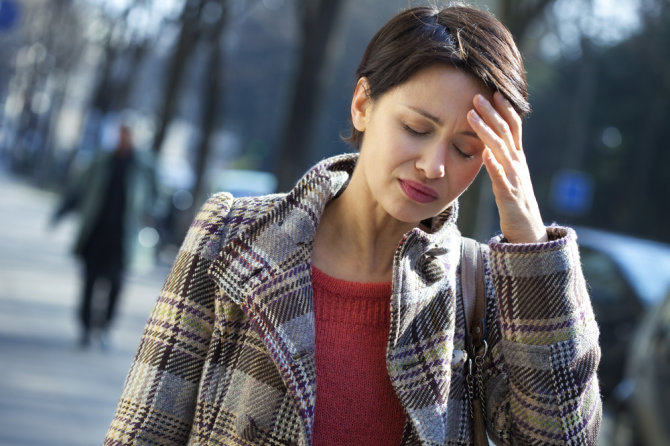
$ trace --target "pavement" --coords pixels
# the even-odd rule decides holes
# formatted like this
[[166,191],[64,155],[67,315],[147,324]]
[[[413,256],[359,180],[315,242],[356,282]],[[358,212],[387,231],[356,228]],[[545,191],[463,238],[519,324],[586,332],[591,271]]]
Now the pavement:
[[79,348],[76,308],[80,290],[79,264],[69,251],[76,222],[74,218],[66,219],[56,228],[48,227],[48,219],[55,203],[55,195],[34,188],[0,171],[0,446],[88,446],[101,444],[111,421],[144,326],[167,272],[167,267],[157,267],[141,274],[130,273],[122,294],[116,321],[111,332],[109,349],[105,350],[94,343],[90,349]]

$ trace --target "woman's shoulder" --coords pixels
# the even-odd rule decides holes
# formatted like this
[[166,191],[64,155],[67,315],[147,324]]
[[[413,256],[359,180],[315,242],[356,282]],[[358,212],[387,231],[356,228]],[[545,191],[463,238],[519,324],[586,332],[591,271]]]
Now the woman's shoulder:
[[206,251],[202,252],[207,257],[214,255],[227,243],[255,223],[271,214],[279,202],[284,198],[286,194],[273,194],[260,196],[236,197],[227,192],[218,192],[209,197],[200,209],[191,226],[188,237],[193,238],[192,242]]
[[235,197],[228,192],[218,192],[209,197],[200,210],[198,215],[200,219],[211,220],[217,220],[223,223],[230,219],[250,218],[270,212],[273,207],[286,196],[283,194],[273,194],[258,196]]

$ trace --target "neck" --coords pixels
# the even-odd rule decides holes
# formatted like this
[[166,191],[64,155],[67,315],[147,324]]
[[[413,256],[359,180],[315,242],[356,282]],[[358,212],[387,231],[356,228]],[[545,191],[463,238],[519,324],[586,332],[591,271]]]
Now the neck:
[[319,269],[335,277],[362,282],[377,282],[391,280],[394,253],[403,235],[419,224],[402,222],[392,217],[374,201],[365,181],[355,170],[348,186],[339,198],[331,202],[326,208],[317,229],[313,262]]

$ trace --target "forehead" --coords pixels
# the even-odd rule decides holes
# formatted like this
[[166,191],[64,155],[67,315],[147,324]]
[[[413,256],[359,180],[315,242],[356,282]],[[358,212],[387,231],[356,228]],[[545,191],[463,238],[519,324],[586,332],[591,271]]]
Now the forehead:
[[478,92],[491,100],[493,91],[472,75],[460,69],[444,64],[436,64],[420,70],[406,81],[387,93],[393,99],[403,101],[409,101],[408,106],[417,103],[432,104],[436,111],[440,110],[445,111],[456,108],[472,108],[472,99]]

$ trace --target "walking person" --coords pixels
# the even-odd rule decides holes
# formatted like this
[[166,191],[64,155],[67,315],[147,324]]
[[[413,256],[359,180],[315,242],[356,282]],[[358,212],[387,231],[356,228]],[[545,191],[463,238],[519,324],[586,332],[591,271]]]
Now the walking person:
[[[118,140],[113,152],[99,152],[94,160],[66,193],[53,218],[54,223],[70,211],[77,209],[80,214],[79,228],[73,252],[82,259],[83,275],[83,286],[78,312],[81,329],[80,344],[85,347],[89,345],[93,335],[106,347],[108,343],[108,332],[113,321],[122,287],[124,273],[136,247],[138,231],[149,214],[155,194],[155,182],[153,166],[147,156],[136,151],[133,144],[131,127],[122,124],[118,131]],[[102,305],[96,305],[96,295],[101,297]]]
[[[357,72],[357,82],[351,103],[352,134],[348,140],[357,151],[318,162],[289,193],[238,199],[224,192],[211,197],[194,220],[149,320],[104,444],[115,445],[450,445],[485,444],[479,424],[496,444],[596,444],[602,412],[596,373],[599,360],[598,331],[581,270],[575,234],[571,228],[544,225],[534,194],[522,146],[522,117],[529,109],[522,59],[509,32],[491,15],[463,5],[443,8],[415,7],[400,13],[383,26],[370,41]],[[468,280],[467,243],[457,228],[458,199],[484,165],[492,181],[502,233],[476,248],[483,277]],[[482,289],[484,324],[477,323],[477,302],[466,289]]]

